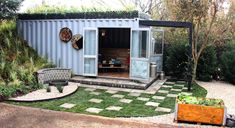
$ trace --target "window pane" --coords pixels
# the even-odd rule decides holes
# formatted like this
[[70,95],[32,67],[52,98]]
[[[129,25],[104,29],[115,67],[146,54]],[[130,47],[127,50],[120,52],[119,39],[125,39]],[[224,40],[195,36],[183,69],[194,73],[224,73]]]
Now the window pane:
[[147,31],[141,31],[139,34],[139,40],[140,38],[139,43],[139,57],[142,58],[147,58],[147,49],[148,35]]
[[152,53],[155,54],[162,54],[162,52],[163,46],[162,48],[163,40],[163,32],[161,31],[156,31],[154,32],[153,33],[153,37],[152,42],[153,40],[152,44],[153,42],[153,49]]
[[84,73],[87,74],[95,74],[95,66],[96,68],[95,63],[95,59],[93,58],[85,58],[84,61]]
[[84,44],[85,42],[84,49],[84,54],[87,55],[96,55],[96,31],[94,30],[86,30],[85,33],[85,40]]

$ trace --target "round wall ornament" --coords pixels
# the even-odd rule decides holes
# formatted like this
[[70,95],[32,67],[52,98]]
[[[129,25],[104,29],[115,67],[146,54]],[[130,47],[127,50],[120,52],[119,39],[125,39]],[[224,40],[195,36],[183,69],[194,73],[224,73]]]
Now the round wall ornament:
[[59,36],[61,40],[61,41],[66,42],[66,43],[70,41],[72,37],[72,32],[69,28],[65,27],[61,29],[59,35]]
[[83,43],[83,38],[81,34],[77,34],[73,36],[71,40],[72,44],[72,47],[77,50],[82,49]]

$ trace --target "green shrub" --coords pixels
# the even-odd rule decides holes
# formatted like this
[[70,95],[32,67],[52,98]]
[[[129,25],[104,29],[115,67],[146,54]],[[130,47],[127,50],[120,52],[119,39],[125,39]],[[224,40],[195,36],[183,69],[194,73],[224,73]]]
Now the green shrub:
[[234,67],[235,63],[235,44],[228,44],[225,48],[225,50],[222,55],[221,58],[221,66],[223,75],[225,79],[226,80],[232,83],[233,84],[235,84],[235,65]]
[[212,77],[215,72],[216,68],[216,61],[217,61],[215,48],[211,46],[210,46],[206,48],[199,59],[198,63],[197,72],[197,78],[198,80],[207,81],[211,81],[213,77]]
[[57,90],[61,93],[63,93],[63,86],[59,84],[57,85],[56,86]]
[[185,42],[179,42],[181,43],[176,43],[168,44],[170,45],[165,48],[165,55],[164,59],[165,59],[164,65],[164,69],[167,74],[173,76],[177,77],[178,78],[184,78],[184,75],[186,71],[187,61],[188,61],[187,50],[187,43]]
[[46,89],[47,92],[51,92],[51,90],[50,86],[47,86]]
[[47,67],[53,67],[53,65],[47,62],[47,60],[37,55],[36,51],[28,46],[27,42],[24,41],[24,40],[17,36],[16,29],[16,24],[14,20],[10,21],[5,21],[1,22],[0,27],[0,84],[1,82],[0,89],[0,100],[2,96],[3,97],[6,98],[11,96],[15,96],[19,94],[26,93],[30,91],[42,88],[42,85],[38,84],[34,75],[34,72],[42,68]]

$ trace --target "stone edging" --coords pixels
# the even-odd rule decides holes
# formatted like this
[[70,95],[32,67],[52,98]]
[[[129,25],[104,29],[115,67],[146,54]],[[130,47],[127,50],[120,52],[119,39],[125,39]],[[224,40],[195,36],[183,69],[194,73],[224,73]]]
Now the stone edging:
[[46,99],[32,100],[20,100],[8,99],[5,101],[9,101],[20,102],[35,102],[48,101],[52,100],[59,99],[69,96],[77,92],[77,91],[79,87],[78,85],[77,88],[73,91],[70,93],[69,94],[56,97]]

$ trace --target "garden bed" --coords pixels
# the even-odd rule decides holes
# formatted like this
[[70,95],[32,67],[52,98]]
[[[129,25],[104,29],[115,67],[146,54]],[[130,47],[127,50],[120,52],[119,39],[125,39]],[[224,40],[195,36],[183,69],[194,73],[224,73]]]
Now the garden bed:
[[223,100],[218,99],[202,98],[195,97],[189,96],[181,95],[177,97],[176,102],[176,109],[175,114],[176,112],[175,120],[178,121],[183,121],[192,122],[209,124],[220,125],[224,125],[225,123],[225,116],[226,112]]

